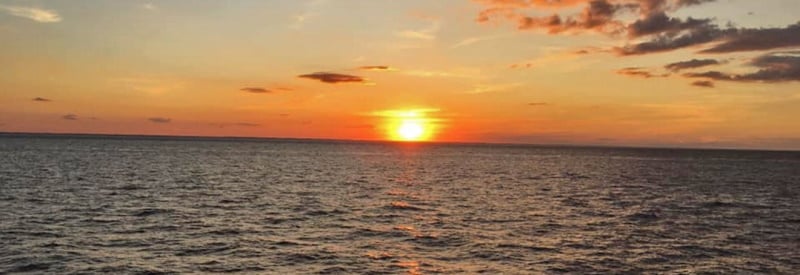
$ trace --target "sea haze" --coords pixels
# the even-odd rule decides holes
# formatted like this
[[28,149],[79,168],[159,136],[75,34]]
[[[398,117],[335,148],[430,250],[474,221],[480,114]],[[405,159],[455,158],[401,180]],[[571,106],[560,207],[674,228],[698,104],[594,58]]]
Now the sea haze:
[[792,273],[800,268],[800,152],[536,147],[528,146],[359,143],[263,140],[219,140],[6,136],[0,142],[0,273],[26,272],[51,273],[207,273],[235,272],[258,273],[488,273],[492,274],[657,272]]

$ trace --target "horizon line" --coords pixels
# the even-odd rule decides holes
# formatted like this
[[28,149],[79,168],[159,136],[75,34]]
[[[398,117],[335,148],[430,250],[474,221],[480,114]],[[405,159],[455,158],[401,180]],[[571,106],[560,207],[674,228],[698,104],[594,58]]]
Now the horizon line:
[[700,150],[723,151],[750,151],[773,152],[800,152],[800,149],[785,149],[722,147],[704,147],[656,145],[617,145],[582,143],[534,143],[458,141],[407,141],[385,140],[357,139],[317,138],[285,137],[228,136],[194,135],[138,134],[81,133],[53,132],[12,132],[0,131],[0,137],[39,137],[54,136],[84,138],[114,138],[121,139],[128,138],[178,140],[188,140],[192,139],[214,141],[236,140],[247,141],[289,141],[308,142],[357,143],[392,144],[405,144],[410,145],[415,144],[432,145],[499,146],[542,147],[600,148],[619,149],[645,149],[668,150]]

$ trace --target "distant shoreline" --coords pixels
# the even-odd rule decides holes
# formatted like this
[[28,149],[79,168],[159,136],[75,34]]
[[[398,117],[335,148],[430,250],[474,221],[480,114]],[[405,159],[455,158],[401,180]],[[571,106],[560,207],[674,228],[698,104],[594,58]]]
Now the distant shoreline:
[[596,149],[624,149],[647,150],[676,150],[699,151],[738,151],[761,152],[800,152],[800,150],[790,149],[764,149],[742,148],[712,147],[646,146],[631,146],[584,144],[551,144],[517,143],[469,142],[436,141],[420,142],[405,142],[399,141],[377,140],[336,139],[314,138],[266,137],[220,136],[199,136],[163,135],[115,134],[85,133],[46,133],[24,132],[0,132],[0,138],[46,138],[101,139],[128,140],[184,141],[212,141],[220,142],[233,141],[256,142],[318,143],[359,144],[389,144],[412,145],[440,145],[463,146],[490,146],[532,148],[536,147],[543,148],[573,148]]

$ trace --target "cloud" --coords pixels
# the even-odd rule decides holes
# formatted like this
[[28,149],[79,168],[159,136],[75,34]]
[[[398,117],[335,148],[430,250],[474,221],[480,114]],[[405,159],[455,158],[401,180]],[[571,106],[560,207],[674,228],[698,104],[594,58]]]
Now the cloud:
[[465,93],[469,94],[479,94],[499,92],[505,91],[520,87],[524,83],[508,83],[506,84],[497,84],[479,85],[470,90]]
[[244,87],[246,88],[241,88],[240,91],[242,91],[250,93],[272,93],[272,91],[261,87]]
[[[626,33],[631,37],[637,37],[651,34],[669,32],[673,33],[697,27],[709,23],[711,19],[681,19],[669,17],[666,12],[675,11],[682,7],[714,2],[713,0],[566,0],[559,1],[546,0],[489,0],[480,2],[488,7],[479,13],[476,22],[487,22],[499,17],[516,22],[518,29],[523,30],[543,29],[553,34],[569,31],[573,32],[592,31],[616,35],[622,33]],[[519,10],[532,9],[542,10],[544,8],[557,11],[549,16],[529,16],[522,14]],[[565,16],[556,12],[563,10],[571,11],[580,5],[584,6],[579,13]],[[626,20],[631,12],[639,13],[641,17],[633,22]]]
[[[545,30],[552,35],[565,32],[578,33],[585,31],[593,31],[607,34],[613,37],[627,37],[631,43],[613,49],[619,55],[637,55],[664,52],[695,46],[716,43],[705,49],[701,49],[700,53],[725,53],[747,51],[757,51],[800,46],[800,22],[785,27],[767,28],[738,28],[730,26],[721,27],[715,23],[713,18],[679,18],[668,15],[685,7],[717,2],[713,0],[581,0],[563,1],[541,0],[488,0],[479,2],[488,7],[478,15],[477,22],[487,22],[498,18],[502,18],[515,22],[519,30]],[[544,7],[552,9],[557,12],[547,16],[529,16],[522,13],[527,9]],[[578,5],[583,6],[580,13],[569,15],[562,15],[557,11],[572,11]],[[630,13],[639,13],[638,19],[631,19]]]
[[675,36],[663,34],[657,36],[648,41],[638,43],[614,48],[614,51],[619,55],[625,56],[628,55],[638,55],[665,52],[702,44],[713,42],[726,33],[731,31],[721,30],[715,27],[707,27],[705,28],[699,28],[687,33]]
[[158,7],[152,3],[146,3],[142,5],[143,8],[149,10],[153,11],[158,10]]
[[749,51],[759,51],[800,46],[800,23],[780,28],[720,28],[716,25],[707,24],[680,35],[668,34],[660,34],[648,41],[616,48],[615,51],[620,55],[636,55],[663,52],[712,43],[718,43],[709,48],[698,51],[702,53],[727,53]]
[[712,59],[691,59],[693,60],[679,62],[671,63],[665,66],[665,69],[675,72],[686,69],[691,69],[720,64],[720,62],[716,60]]
[[480,42],[501,39],[507,37],[513,36],[513,32],[512,34],[508,34],[492,35],[486,36],[470,37],[466,38],[451,46],[451,48],[458,48],[472,45]]
[[166,123],[170,123],[172,120],[170,118],[158,117],[151,117],[153,118],[148,118],[148,121],[155,123],[159,123],[163,124]]
[[45,98],[39,97],[35,97],[37,98],[33,98],[32,100],[38,102],[48,102],[52,101],[52,100]]
[[433,40],[437,38],[436,35],[441,27],[441,22],[437,19],[432,19],[428,18],[427,21],[430,21],[430,25],[426,27],[421,29],[411,30],[404,30],[396,32],[395,35],[399,37],[410,39],[429,40]]
[[793,52],[773,53],[760,56],[755,58],[748,63],[749,66],[759,68],[754,72],[742,74],[734,74],[717,71],[711,71],[696,73],[687,73],[683,75],[690,78],[704,78],[721,81],[754,82],[765,82],[769,83],[795,81],[800,81],[800,51]]
[[114,83],[123,87],[123,89],[139,92],[152,94],[156,95],[170,93],[184,89],[187,85],[186,80],[161,77],[146,77],[125,77],[109,79]]
[[301,75],[297,77],[317,80],[326,83],[332,84],[345,83],[365,83],[366,81],[365,79],[359,76],[350,75],[334,73],[324,72],[317,72],[309,74]]
[[563,17],[557,14],[541,17],[537,17],[523,16],[517,19],[518,29],[538,29],[540,28],[547,29],[549,33],[559,33],[572,30],[576,31],[585,30],[595,30],[601,32],[614,32],[621,26],[620,22],[614,19],[615,14],[624,7],[621,5],[616,5],[604,0],[594,0],[588,2],[588,4],[579,15]]
[[412,69],[403,71],[403,74],[416,77],[433,78],[431,77],[452,78],[469,78],[476,77],[476,73],[472,72],[455,70],[453,71],[425,70],[427,69]]
[[769,50],[779,48],[800,46],[800,22],[783,28],[741,29],[721,39],[723,42],[712,47],[701,51],[701,53],[724,53],[744,51]]
[[252,123],[243,123],[239,122],[241,123],[212,123],[209,125],[214,126],[220,128],[224,128],[229,126],[240,127],[257,127],[261,126],[260,124]]
[[379,65],[375,66],[364,66],[358,67],[359,70],[368,71],[396,71],[396,69],[389,66]]
[[78,116],[74,114],[68,114],[63,116],[62,115],[62,119],[67,120],[78,120]]
[[545,102],[531,102],[526,105],[534,107],[546,106],[550,105],[549,103]]
[[715,86],[714,82],[705,80],[698,80],[700,81],[695,81],[690,84],[693,86],[709,88],[714,88]]
[[692,30],[705,27],[711,23],[711,19],[700,19],[688,18],[684,20],[679,18],[669,17],[665,12],[659,12],[652,15],[647,16],[632,23],[627,28],[627,32],[630,37],[639,37],[654,34],[659,34],[664,33],[669,35],[673,35],[684,30]]
[[39,8],[30,7],[12,6],[0,5],[0,10],[4,10],[5,12],[14,16],[21,17],[33,20],[39,22],[43,23],[47,23],[60,22],[62,19],[60,15],[55,11],[51,10],[47,10]]
[[615,72],[618,74],[627,76],[638,77],[648,78],[657,77],[666,77],[670,75],[668,74],[655,74],[643,68],[637,67],[627,67],[629,68],[624,68],[617,71]]

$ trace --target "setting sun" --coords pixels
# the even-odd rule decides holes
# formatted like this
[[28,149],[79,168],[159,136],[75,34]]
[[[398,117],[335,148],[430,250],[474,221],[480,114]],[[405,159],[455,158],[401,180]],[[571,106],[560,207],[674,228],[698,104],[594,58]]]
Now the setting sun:
[[425,132],[423,125],[419,122],[415,121],[403,121],[397,129],[397,134],[400,139],[407,141],[416,141],[421,139]]
[[387,135],[387,139],[395,141],[429,141],[433,139],[434,133],[441,121],[427,116],[438,111],[437,109],[407,109],[405,110],[386,110],[372,113],[373,115],[384,118],[383,125]]

